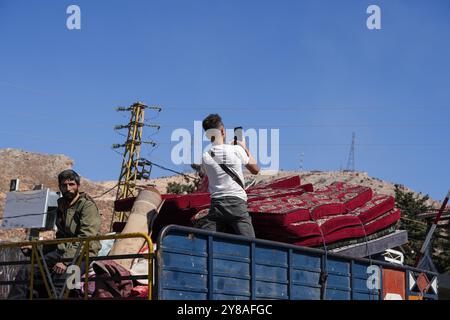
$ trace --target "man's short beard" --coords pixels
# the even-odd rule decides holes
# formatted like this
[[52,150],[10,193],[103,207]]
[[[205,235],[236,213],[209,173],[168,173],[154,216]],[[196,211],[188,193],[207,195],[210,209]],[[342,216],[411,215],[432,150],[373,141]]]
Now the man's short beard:
[[78,193],[77,191],[75,192],[67,192],[63,194],[63,197],[66,199],[71,200],[75,198],[77,193]]

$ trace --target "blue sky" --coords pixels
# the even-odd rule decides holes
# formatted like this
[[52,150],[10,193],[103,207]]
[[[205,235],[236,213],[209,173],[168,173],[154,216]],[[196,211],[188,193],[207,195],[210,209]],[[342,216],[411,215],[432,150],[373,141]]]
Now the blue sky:
[[[159,141],[161,145],[150,154],[151,148],[143,149],[142,156],[176,170],[188,170],[189,166],[171,164],[170,153],[175,144],[170,141],[171,132],[178,127],[193,130],[193,120],[201,120],[209,113],[220,112],[228,128],[241,125],[245,128],[278,128],[280,132],[280,168],[286,170],[299,170],[300,154],[304,153],[304,170],[336,170],[346,166],[352,132],[356,133],[355,163],[356,169],[385,180],[403,184],[438,199],[443,198],[449,188],[450,84],[450,3],[446,0],[370,0],[316,0],[268,1],[257,0],[73,1],[0,1],[0,148],[15,148],[44,153],[66,154],[75,160],[75,170],[94,180],[116,180],[119,174],[121,157],[111,149],[111,144],[123,142],[123,138],[114,132],[113,125],[127,122],[127,117],[114,111],[115,107],[130,105],[137,100],[163,106],[163,111],[153,121],[163,127],[156,135],[149,129],[143,136]],[[381,9],[382,30],[370,30],[366,27],[367,7],[376,3]],[[81,30],[68,30],[66,9],[71,3],[81,7]],[[171,174],[154,168],[152,177]]]

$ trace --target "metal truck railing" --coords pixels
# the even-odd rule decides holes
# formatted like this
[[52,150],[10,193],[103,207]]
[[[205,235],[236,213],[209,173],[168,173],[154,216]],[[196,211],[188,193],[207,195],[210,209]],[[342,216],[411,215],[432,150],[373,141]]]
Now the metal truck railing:
[[[44,280],[44,285],[49,298],[69,298],[69,292],[64,288],[58,297],[52,287],[51,278],[43,260],[42,246],[64,242],[83,242],[80,251],[72,260],[73,265],[85,264],[84,279],[84,299],[89,299],[88,282],[93,281],[104,281],[103,277],[88,279],[88,273],[90,262],[98,260],[110,260],[147,258],[148,270],[146,275],[123,277],[125,279],[146,279],[148,292],[146,299],[187,299],[191,300],[216,299],[292,299],[335,300],[438,299],[437,274],[412,267],[373,260],[347,257],[322,250],[302,247],[276,242],[171,225],[164,228],[159,234],[157,246],[158,254],[154,255],[152,242],[148,235],[139,233],[112,235],[89,238],[81,238],[12,243],[0,243],[0,251],[30,245],[32,249],[31,259],[0,262],[0,286],[15,284],[15,281],[3,281],[1,268],[30,264],[30,270],[28,298],[33,300],[34,274],[34,266],[38,267],[40,277]],[[122,239],[142,237],[148,246],[150,253],[93,257],[89,257],[89,242],[95,240]],[[112,281],[122,278],[113,276]],[[373,272],[373,267],[379,271]]]
[[316,249],[260,239],[239,236],[172,225],[164,228],[159,234],[157,246],[158,254],[155,267],[155,299],[169,299],[208,300],[238,299],[253,300],[261,299],[304,300],[382,300],[395,299],[414,300],[438,298],[437,274],[409,266],[362,258],[354,258],[334,253],[330,253],[323,249]]
[[[113,280],[133,280],[146,279],[148,282],[148,300],[152,300],[153,274],[153,260],[154,256],[152,239],[146,234],[142,233],[131,233],[127,234],[119,234],[81,238],[69,238],[49,240],[41,240],[21,242],[13,242],[0,243],[0,254],[8,250],[14,250],[18,251],[24,247],[31,247],[31,251],[30,258],[22,260],[17,260],[17,253],[12,261],[0,261],[0,287],[23,284],[23,281],[10,280],[5,278],[12,277],[11,269],[15,269],[16,266],[24,266],[29,265],[28,298],[32,301],[35,283],[35,267],[37,266],[46,291],[50,299],[69,299],[69,291],[65,282],[62,292],[58,295],[53,285],[52,278],[44,257],[43,247],[65,243],[79,243],[78,250],[72,259],[63,259],[62,262],[68,262],[79,267],[84,263],[84,299],[89,299],[89,292],[88,283],[91,281],[100,281],[94,278],[89,279],[90,262],[105,260],[117,260],[143,258],[148,260],[148,271],[146,275],[140,275],[110,278],[106,277],[101,278],[102,281]],[[123,255],[89,256],[90,243],[93,241],[127,239],[131,238],[143,238],[145,243],[148,247],[148,253],[130,254]],[[5,257],[7,255],[3,254],[3,260],[9,260]]]

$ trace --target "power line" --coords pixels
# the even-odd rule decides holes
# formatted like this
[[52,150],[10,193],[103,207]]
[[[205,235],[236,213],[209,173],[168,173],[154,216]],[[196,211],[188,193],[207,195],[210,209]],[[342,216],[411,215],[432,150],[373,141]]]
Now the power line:
[[342,107],[336,106],[322,107],[300,106],[270,106],[266,107],[254,106],[231,106],[229,107],[225,106],[219,107],[221,106],[198,107],[167,107],[168,110],[183,110],[191,112],[198,110],[253,110],[261,112],[265,111],[272,112],[275,110],[291,110],[295,111],[299,110],[304,111],[332,111],[355,110],[368,110],[379,111],[383,110],[387,111],[398,110],[418,110],[441,109],[447,109],[447,106],[400,106],[380,107],[374,106],[352,107]]
[[95,199],[99,198],[115,189],[118,185],[117,183],[116,185],[115,185],[106,191],[99,195],[91,197],[94,199]]
[[154,166],[167,171],[175,173],[194,180],[198,180],[200,178],[190,176],[190,175],[174,170],[161,165],[160,165],[148,160],[144,160],[145,165]]
[[[247,128],[262,129],[266,128],[269,129],[283,128],[310,127],[391,127],[389,126],[396,127],[450,127],[450,123],[386,123],[346,123],[348,124],[343,123],[339,124],[339,123],[312,124],[279,124],[262,124],[250,124],[246,125]],[[192,126],[192,124],[173,124],[169,125],[163,125],[162,128],[186,128]]]
[[[20,215],[4,217],[0,217],[0,220],[5,220],[9,219],[25,217],[32,216],[40,216],[49,214],[48,212],[46,213],[33,213]],[[104,192],[100,194],[95,196],[91,196],[92,199],[96,199],[101,197],[110,192],[117,187],[117,183],[116,185]]]
[[[77,140],[63,139],[57,139],[31,134],[16,133],[9,131],[4,131],[0,130],[0,134],[8,135],[19,136],[25,137],[33,140],[38,141],[52,142],[64,144],[77,145],[77,143],[81,146],[104,147],[106,148],[109,145],[101,143],[94,143],[83,140],[78,142]],[[366,147],[450,147],[450,144],[442,143],[355,143],[355,146]],[[307,146],[316,147],[341,146],[348,146],[348,143],[279,143],[274,145],[289,147]],[[155,147],[159,145],[172,145],[177,142],[169,142],[153,141],[156,145]],[[163,129],[164,127],[160,128]]]
[[40,216],[49,214],[47,213],[30,213],[32,214],[27,214],[12,216],[4,217],[0,217],[0,220],[6,220],[16,218],[18,218],[32,216]]
[[[382,147],[386,146],[391,147],[408,146],[413,147],[417,146],[430,147],[435,147],[450,146],[450,144],[435,144],[425,143],[421,144],[415,143],[396,143],[392,144],[376,143],[355,143],[355,146],[359,146],[368,147],[366,146]],[[321,147],[334,146],[348,146],[348,143],[275,143],[269,145],[276,146],[290,146],[294,147],[303,146],[317,146]],[[173,145],[177,142],[157,142],[158,145]]]
[[416,220],[404,217],[401,217],[401,220],[404,220],[412,222],[418,224],[422,225],[427,226],[427,223],[425,223],[421,221]]

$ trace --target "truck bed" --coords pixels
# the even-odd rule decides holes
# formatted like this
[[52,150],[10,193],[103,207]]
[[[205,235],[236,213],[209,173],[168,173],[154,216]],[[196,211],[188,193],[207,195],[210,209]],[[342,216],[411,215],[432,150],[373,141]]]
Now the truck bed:
[[[183,299],[196,300],[251,300],[266,299],[301,300],[379,300],[396,298],[407,299],[437,299],[437,274],[406,266],[392,264],[380,261],[349,257],[322,250],[251,238],[172,225],[161,230],[158,238],[155,271],[155,298],[177,300]],[[370,275],[367,268],[372,265],[379,266],[379,286],[374,289],[368,289],[367,282]]]

